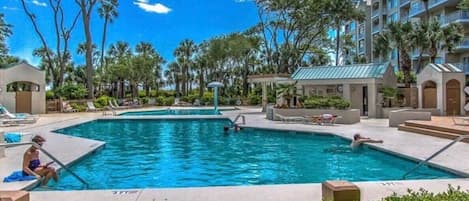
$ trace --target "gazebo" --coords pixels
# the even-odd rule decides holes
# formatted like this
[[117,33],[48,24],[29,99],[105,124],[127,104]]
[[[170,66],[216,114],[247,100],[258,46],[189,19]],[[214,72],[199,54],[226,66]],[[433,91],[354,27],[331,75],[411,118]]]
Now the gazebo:
[[437,109],[440,115],[457,115],[464,114],[465,95],[463,90],[465,85],[465,75],[462,70],[451,64],[428,64],[417,76],[417,81],[419,108],[428,109]]
[[7,108],[10,112],[21,113],[26,113],[37,114],[46,112],[46,93],[45,88],[46,84],[45,79],[46,75],[45,72],[27,63],[21,63],[8,66],[0,69],[0,103]]
[[262,112],[266,111],[268,102],[267,93],[267,85],[273,83],[283,82],[287,82],[291,81],[290,76],[289,74],[262,74],[260,75],[249,75],[248,78],[248,82],[252,84],[255,83],[261,83],[262,85]]

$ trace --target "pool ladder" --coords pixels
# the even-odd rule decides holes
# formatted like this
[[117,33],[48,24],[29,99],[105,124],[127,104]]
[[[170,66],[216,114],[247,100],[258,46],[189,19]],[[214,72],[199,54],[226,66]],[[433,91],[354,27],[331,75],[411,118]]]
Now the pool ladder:
[[246,119],[244,114],[238,114],[235,118],[233,122],[233,124],[234,126],[239,119],[240,118],[242,118],[242,124],[245,125],[246,123]]
[[406,178],[409,174],[413,172],[423,165],[427,163],[432,159],[443,152],[456,143],[459,142],[464,139],[469,138],[469,135],[462,135],[455,139],[450,143],[445,146],[433,154],[425,160],[419,163],[412,169],[406,172],[402,177],[402,179],[406,179]]
[[41,146],[36,143],[32,142],[25,142],[23,143],[14,143],[4,144],[0,144],[0,148],[1,146],[6,147],[11,147],[25,145],[32,145],[43,152],[46,155],[59,165],[65,170],[67,171],[73,176],[81,182],[85,187],[85,189],[89,189],[89,184],[83,179],[71,170],[64,164],[47,151],[42,148]]

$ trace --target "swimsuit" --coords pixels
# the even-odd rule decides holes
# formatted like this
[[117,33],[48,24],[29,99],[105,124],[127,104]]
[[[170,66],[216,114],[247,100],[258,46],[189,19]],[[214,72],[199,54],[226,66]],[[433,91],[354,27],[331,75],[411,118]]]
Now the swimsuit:
[[[38,159],[32,159],[34,160],[30,160],[28,167],[30,169],[33,171],[38,167],[40,166],[40,160]],[[23,171],[23,175],[30,175],[27,172]]]

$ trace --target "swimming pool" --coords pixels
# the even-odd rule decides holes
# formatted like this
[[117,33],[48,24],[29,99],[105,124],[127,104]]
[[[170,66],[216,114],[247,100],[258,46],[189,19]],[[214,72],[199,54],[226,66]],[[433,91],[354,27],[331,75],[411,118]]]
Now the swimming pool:
[[130,112],[126,112],[119,115],[122,116],[139,116],[158,115],[221,115],[220,111],[224,111],[235,110],[233,109],[223,109],[216,111],[212,109],[164,109],[160,110],[142,111]]
[[[91,189],[114,189],[217,186],[310,183],[316,183],[331,179],[343,179],[354,181],[400,180],[405,172],[415,166],[414,162],[375,150],[366,146],[355,152],[349,148],[350,141],[331,135],[246,128],[236,133],[232,130],[224,134],[223,127],[231,121],[222,119],[196,120],[98,120],[59,130],[55,132],[76,136],[106,141],[105,148],[74,164],[71,169],[90,183]],[[456,175],[428,167],[423,167],[410,175],[408,179],[452,178]],[[83,185],[64,171],[58,184],[51,184],[53,188],[66,190],[81,189]]]

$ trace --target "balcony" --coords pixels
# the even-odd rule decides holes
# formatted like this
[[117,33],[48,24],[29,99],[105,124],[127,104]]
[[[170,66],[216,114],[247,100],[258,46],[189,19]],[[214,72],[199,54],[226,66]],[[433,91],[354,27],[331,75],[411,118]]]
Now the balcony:
[[401,0],[400,3],[400,7],[402,7],[406,6],[410,4],[410,0]]
[[[424,12],[425,8],[425,6],[423,2],[418,2],[420,3],[415,3],[411,4],[410,13],[410,17],[415,17],[415,15],[419,14]],[[448,0],[429,0],[428,4],[428,8],[429,10],[436,6],[441,4],[445,2],[448,2]]]
[[365,37],[365,33],[364,32],[360,32],[358,35],[358,39],[363,39]]
[[462,41],[461,41],[459,45],[457,45],[454,49],[456,50],[469,49],[469,37],[464,37]]
[[445,18],[442,18],[444,19],[440,21],[442,25],[444,25],[455,22],[469,22],[469,11],[464,11],[460,10],[452,13],[447,14]]
[[360,47],[359,46],[358,51],[359,54],[364,53],[365,50],[364,47]]
[[380,27],[378,23],[377,25],[373,25],[372,30],[372,34],[373,34],[380,31]]

